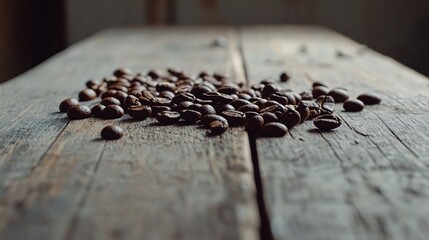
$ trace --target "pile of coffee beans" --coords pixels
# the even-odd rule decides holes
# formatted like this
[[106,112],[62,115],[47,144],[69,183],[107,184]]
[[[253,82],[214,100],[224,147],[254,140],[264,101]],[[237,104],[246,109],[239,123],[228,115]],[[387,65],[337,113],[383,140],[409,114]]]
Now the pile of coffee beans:
[[[134,74],[130,69],[121,68],[114,71],[112,76],[107,77],[100,81],[90,80],[86,82],[86,88],[79,93],[78,99],[68,98],[61,102],[59,108],[61,112],[66,112],[69,119],[73,120],[88,118],[92,116],[105,119],[118,119],[127,114],[137,121],[142,121],[153,116],[161,125],[184,124],[191,124],[202,125],[210,130],[211,135],[223,134],[230,127],[244,126],[246,131],[256,136],[275,137],[282,137],[291,129],[307,120],[313,120],[314,126],[323,131],[328,131],[337,128],[341,125],[341,120],[334,112],[337,103],[343,103],[344,110],[353,112],[362,111],[365,105],[379,104],[381,100],[375,93],[360,94],[356,99],[351,99],[347,90],[343,88],[330,88],[322,82],[313,82],[312,90],[298,93],[288,89],[281,88],[276,82],[288,82],[290,77],[287,73],[281,73],[278,80],[264,80],[247,88],[241,83],[235,83],[226,76],[218,73],[201,72],[196,76],[192,76],[177,68],[168,68],[166,72],[151,70],[145,74]],[[124,135],[124,131],[116,126],[107,126],[101,131],[101,136],[106,139],[119,139]],[[101,100],[90,108],[79,103],[99,98]]]

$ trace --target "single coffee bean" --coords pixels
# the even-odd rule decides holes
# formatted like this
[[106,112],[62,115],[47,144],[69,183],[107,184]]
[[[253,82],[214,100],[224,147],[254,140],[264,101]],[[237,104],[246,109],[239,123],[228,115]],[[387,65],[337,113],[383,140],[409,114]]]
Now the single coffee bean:
[[365,93],[358,96],[357,99],[361,101],[366,105],[370,105],[379,104],[381,101],[381,99],[377,94],[373,93]]
[[109,119],[113,119],[120,118],[124,115],[124,111],[122,107],[117,105],[109,105],[105,108],[103,109],[102,114],[103,118]]
[[216,120],[214,121],[213,121],[209,124],[209,128],[211,132],[211,134],[215,135],[219,135],[225,133],[229,127],[228,122]]
[[235,109],[232,105],[228,104],[224,104],[226,105],[218,105],[214,107],[217,113],[217,114],[221,114],[223,111],[230,110],[235,110]]
[[296,110],[299,112],[301,120],[301,123],[305,121],[309,118],[310,114],[310,111],[307,105],[306,105],[302,102],[297,106]]
[[68,98],[64,100],[60,103],[59,108],[60,112],[67,112],[71,107],[79,105],[79,101],[73,98]]
[[297,99],[296,99],[294,94],[291,92],[287,92],[283,94],[285,95],[284,96],[288,99],[288,104],[291,105],[296,105],[297,103]]
[[169,91],[162,91],[161,93],[160,91],[159,97],[160,97],[172,100],[175,96],[175,94],[173,92]]
[[101,136],[103,139],[110,140],[116,140],[121,138],[124,136],[124,132],[123,129],[118,126],[107,126],[103,128],[101,132]]
[[301,122],[301,116],[299,112],[293,109],[289,109],[282,117],[281,122],[286,125],[287,128],[290,129],[297,125]]
[[[165,98],[159,97],[155,97],[150,100],[151,102],[151,106],[170,106],[170,105],[172,101],[172,100]],[[192,105],[192,102],[191,103]]]
[[272,94],[276,92],[278,92],[279,88],[276,84],[272,83],[267,83],[269,84],[266,84],[263,88],[261,93],[263,98],[267,98]]
[[263,117],[265,125],[267,123],[274,122],[278,122],[279,120],[276,114],[275,114],[271,112],[263,112],[265,113],[261,113],[260,116]]
[[303,101],[304,100],[312,100],[313,98],[313,96],[311,92],[305,91],[303,92],[301,92],[300,95]]
[[268,123],[262,126],[261,130],[260,131],[261,135],[268,137],[282,137],[286,135],[288,131],[287,127],[284,124],[276,122],[271,122],[273,123]]
[[262,116],[256,115],[258,116],[254,116],[246,120],[245,125],[245,130],[252,133],[259,132],[261,128],[264,124],[264,119]]
[[126,87],[122,85],[111,85],[107,88],[110,90],[114,90],[122,92],[126,92],[128,91],[127,87]]
[[364,104],[361,100],[355,99],[348,99],[343,103],[343,107],[345,111],[354,112],[358,112],[363,110],[364,108]]
[[230,95],[233,94],[237,94],[239,90],[239,87],[237,85],[234,85],[230,86],[223,86],[217,89],[218,92]]
[[197,111],[201,113],[201,111],[202,105],[200,104],[195,104],[195,103],[191,105],[188,107],[188,109]]
[[254,116],[258,116],[259,114],[259,113],[251,111],[247,111],[249,112],[245,112],[246,117],[246,121],[247,120],[252,117]]
[[135,106],[130,106],[128,109],[128,114],[133,118],[137,120],[144,120],[152,115],[152,109],[150,106],[142,105],[143,106],[133,105]]
[[240,107],[238,110],[238,111],[245,112],[251,111],[256,112],[260,111],[259,110],[259,107],[255,104],[250,103],[250,104],[245,105]]
[[102,117],[102,111],[104,110],[105,106],[100,104],[98,104],[94,105],[91,109],[91,112],[93,116],[100,118]]
[[201,113],[199,111],[188,109],[186,109],[181,111],[181,117],[186,121],[184,122],[190,123],[194,123],[201,119]]
[[322,113],[333,113],[335,109],[335,102],[332,96],[322,95],[317,98],[315,102],[320,106]]
[[102,94],[101,92],[100,98],[103,99],[109,97],[113,97],[114,95],[117,91],[118,90],[108,90],[104,92]]
[[328,88],[327,84],[324,83],[319,81],[315,81],[314,83],[313,81],[312,87],[314,88],[320,86],[322,86]]
[[127,68],[119,68],[113,72],[113,75],[117,77],[121,77],[125,75],[132,75],[133,73],[131,69]]
[[141,104],[138,98],[132,95],[128,95],[126,99],[125,100],[124,104],[126,109],[127,109],[132,106],[140,106]]
[[340,88],[335,88],[331,90],[327,95],[332,96],[336,104],[337,103],[341,103],[348,99],[349,98],[349,94],[346,89]]
[[321,114],[320,105],[314,102],[310,101],[302,101],[302,104],[307,107],[308,107],[309,111],[309,114],[308,119],[312,119],[320,115]]
[[229,125],[234,126],[239,126],[244,124],[246,119],[246,115],[242,112],[234,110],[225,110],[227,111],[223,111],[221,115],[228,121]]
[[121,103],[125,101],[125,100],[128,95],[128,94],[122,91],[116,91],[113,95],[114,98],[118,99]]
[[193,103],[189,101],[182,101],[184,102],[180,102],[177,106],[177,110],[180,111],[186,109],[188,109],[192,104],[193,106]]
[[231,105],[236,109],[238,109],[242,106],[249,104],[251,104],[251,102],[247,100],[243,99],[238,99],[233,101],[229,104]]
[[313,124],[319,129],[323,131],[328,131],[337,128],[342,124],[341,119],[337,116],[330,114],[324,114],[326,115],[322,115],[314,119]]
[[233,101],[235,99],[229,95],[217,92],[209,92],[202,94],[202,96],[203,99],[211,100],[217,103],[222,104],[227,104]]
[[295,104],[293,105],[295,105],[299,104],[302,100],[302,99],[301,95],[296,92],[290,91],[289,93],[294,96],[295,100]]
[[85,89],[81,91],[80,90],[79,97],[78,95],[80,101],[87,101],[95,99],[97,96],[96,92],[94,90],[90,89]]
[[156,91],[161,92],[165,91],[169,91],[173,92],[175,89],[175,85],[174,83],[166,82],[161,82],[156,85]]
[[202,98],[206,100],[210,100],[208,99],[203,97],[203,94],[206,93],[211,92],[212,90],[212,89],[206,86],[200,85],[196,85],[198,86],[194,86],[191,91],[192,94],[199,98]]
[[287,82],[290,78],[290,77],[286,72],[282,72],[280,75],[280,81],[283,82]]
[[95,90],[100,84],[100,83],[92,79],[88,80],[85,84],[85,85],[87,88]]
[[219,115],[213,114],[210,114],[203,116],[201,120],[201,124],[205,126],[205,127],[209,127],[210,123],[214,121],[220,121],[229,122],[225,118]]
[[194,101],[196,97],[191,93],[181,93],[177,95],[172,99],[172,102],[178,104],[184,101],[194,102],[192,101]]
[[117,99],[113,97],[107,97],[105,98],[99,103],[105,106],[113,105],[117,105],[120,106],[121,104],[121,102]]
[[324,95],[328,95],[329,91],[329,89],[327,87],[323,86],[317,86],[312,89],[312,94],[314,98],[318,98],[320,96]]
[[166,106],[151,106],[152,112],[152,116],[156,116],[156,114],[157,114],[164,111],[171,111],[172,109],[170,107]]
[[203,117],[204,116],[210,114],[216,114],[216,111],[214,107],[210,105],[206,104],[204,104],[200,109],[200,111]]
[[148,71],[147,76],[151,77],[153,79],[157,79],[161,77],[162,75],[162,71],[154,69],[155,70],[152,70]]
[[71,120],[83,119],[91,117],[91,110],[89,107],[82,105],[77,105],[68,109],[67,114],[68,118]]
[[169,125],[177,123],[180,119],[181,117],[179,113],[175,111],[163,111],[161,112],[156,114],[155,117],[158,122],[164,125]]
[[274,92],[276,93],[272,93],[268,98],[268,100],[275,101],[283,105],[289,104],[288,103],[288,97],[283,94],[284,93],[278,92]]

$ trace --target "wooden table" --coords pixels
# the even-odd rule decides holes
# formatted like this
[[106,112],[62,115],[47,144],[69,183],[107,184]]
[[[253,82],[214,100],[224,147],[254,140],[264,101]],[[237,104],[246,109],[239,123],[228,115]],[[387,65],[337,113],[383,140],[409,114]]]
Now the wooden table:
[[[291,239],[427,239],[429,235],[429,83],[428,79],[388,58],[327,29],[301,26],[239,28],[218,27],[208,28],[120,29],[105,31],[71,47],[34,69],[0,86],[0,239],[44,239],[257,239],[261,238]],[[337,110],[344,123],[338,130],[326,133],[315,131],[311,121],[293,129],[286,137],[250,139],[241,128],[235,128],[218,137],[206,137],[206,131],[192,126],[153,126],[153,121],[105,120],[91,119],[70,121],[57,110],[58,103],[66,97],[75,96],[89,78],[101,79],[119,66],[127,66],[138,71],[177,65],[192,73],[205,69],[227,72],[234,79],[252,84],[266,77],[276,78],[282,70],[291,74],[291,80],[281,85],[299,91],[310,89],[312,81],[320,80],[334,87],[347,87],[353,97],[362,92],[376,92],[384,98],[380,105],[366,107],[362,113],[348,113]],[[100,129],[109,123],[116,123],[124,128],[127,136],[118,141],[104,141],[99,138]],[[228,47],[211,47],[212,41],[218,37],[225,37],[228,41]]]

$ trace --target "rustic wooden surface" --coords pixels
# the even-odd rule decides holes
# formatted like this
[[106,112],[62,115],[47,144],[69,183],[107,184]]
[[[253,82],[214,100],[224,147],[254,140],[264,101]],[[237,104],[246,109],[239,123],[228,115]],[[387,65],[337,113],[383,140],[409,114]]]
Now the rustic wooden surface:
[[[283,239],[426,239],[429,233],[428,185],[429,145],[429,82],[426,78],[367,48],[326,29],[309,27],[268,27],[221,28],[122,29],[106,31],[75,45],[27,73],[0,86],[0,239],[249,239],[268,238]],[[154,121],[134,122],[126,118],[119,120],[103,120],[93,119],[70,121],[57,111],[57,105],[64,98],[76,95],[88,78],[101,78],[119,66],[126,66],[139,71],[170,66],[179,66],[192,73],[207,69],[226,72],[238,81],[256,82],[264,78],[276,78],[282,70],[289,72],[293,78],[283,86],[299,91],[310,89],[312,81],[324,81],[333,87],[340,86],[348,88],[354,98],[361,92],[375,91],[383,97],[382,104],[368,107],[361,113],[344,113],[337,105],[337,111],[345,123],[337,130],[329,133],[319,133],[309,121],[293,129],[285,138],[251,140],[242,129],[236,128],[219,137],[207,137],[205,131],[194,126],[155,126]],[[114,122],[125,128],[127,136],[119,141],[104,141],[99,138],[100,128]],[[228,47],[211,47],[212,40],[221,36],[228,39]]]

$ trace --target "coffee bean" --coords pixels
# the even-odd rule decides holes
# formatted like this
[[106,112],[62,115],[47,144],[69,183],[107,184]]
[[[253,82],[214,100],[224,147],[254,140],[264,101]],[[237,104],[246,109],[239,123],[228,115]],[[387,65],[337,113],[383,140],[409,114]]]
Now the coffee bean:
[[178,104],[185,101],[193,102],[194,101],[196,97],[191,93],[181,93],[177,95],[172,99],[172,102]]
[[175,111],[163,111],[161,112],[156,114],[155,117],[158,122],[164,125],[169,125],[177,123],[180,119],[181,117],[179,113]]
[[152,109],[150,106],[146,106],[146,105],[141,106],[133,105],[135,106],[130,106],[128,109],[128,114],[133,118],[137,120],[144,120],[152,115]]
[[121,138],[124,136],[124,132],[123,129],[118,126],[107,126],[103,128],[101,132],[101,136],[103,139],[110,140],[116,140]]
[[275,101],[283,105],[289,104],[288,103],[288,97],[284,95],[285,94],[279,92],[275,92],[270,95],[268,99],[274,101]]
[[264,124],[264,119],[262,116],[256,115],[258,116],[254,116],[246,120],[245,125],[245,130],[248,132],[254,133],[259,132],[261,128]]
[[223,111],[230,110],[235,110],[235,109],[232,105],[228,104],[224,104],[226,105],[218,105],[214,107],[216,111],[217,114],[221,114]]
[[73,98],[68,98],[64,100],[60,103],[59,108],[60,112],[67,112],[71,107],[79,105],[79,101]]
[[156,85],[156,91],[161,92],[165,91],[169,91],[173,92],[175,89],[175,85],[174,83],[166,82],[161,82]]
[[180,110],[188,109],[190,106],[194,104],[195,103],[193,103],[189,101],[182,101],[184,102],[180,102],[177,106],[177,111],[182,111]]
[[184,122],[190,123],[194,123],[201,119],[201,113],[195,110],[187,109],[181,111],[181,117],[186,121]]
[[194,100],[194,103],[196,103],[204,105],[212,105],[213,107],[214,103],[214,102],[210,100],[205,100],[197,98]]
[[292,129],[294,126],[298,125],[301,121],[301,116],[299,112],[293,109],[290,109],[282,116],[281,121],[284,125],[285,124],[288,129]]
[[278,118],[277,115],[271,112],[265,112],[259,115],[262,117],[263,117],[265,125],[267,123],[274,122],[278,122]]
[[221,115],[228,121],[229,125],[234,126],[239,126],[244,124],[246,119],[246,115],[242,112],[234,110],[225,110],[227,111],[223,111]]
[[140,106],[141,104],[138,98],[132,95],[128,95],[126,99],[125,100],[124,105],[125,103],[125,108],[127,109],[132,106]]
[[85,85],[87,88],[95,90],[100,84],[100,83],[92,79],[88,80],[85,84]]
[[337,128],[341,125],[342,122],[340,118],[337,116],[330,114],[324,114],[326,115],[322,115],[314,119],[313,124],[319,129],[323,131],[328,131]]
[[[172,101],[172,100],[165,98],[159,97],[155,97],[150,100],[151,102],[151,106],[170,106],[170,105]],[[192,102],[191,103],[192,105]]]
[[237,94],[239,89],[239,87],[237,86],[224,86],[217,89],[218,92],[230,95],[233,94]]
[[363,110],[364,108],[364,104],[361,100],[355,99],[349,99],[344,102],[343,107],[345,111],[354,112],[358,112]]
[[202,98],[204,99],[213,101],[219,104],[227,104],[233,101],[235,99],[229,95],[217,92],[207,92],[203,94],[202,93]]
[[209,114],[204,116],[201,118],[201,124],[205,126],[205,127],[209,127],[210,123],[217,120],[217,121],[221,121],[228,122],[225,118],[219,115],[213,114]]
[[320,105],[314,102],[310,101],[302,101],[302,104],[307,107],[308,107],[309,111],[309,114],[308,119],[312,119],[320,115],[321,111],[320,109]]
[[322,113],[333,113],[335,109],[335,102],[332,96],[322,95],[317,98],[315,102],[320,106]]
[[107,97],[105,98],[99,103],[105,106],[113,105],[117,105],[120,106],[121,104],[121,102],[117,99],[113,97]]
[[272,94],[278,91],[279,89],[279,88],[276,84],[272,83],[268,83],[270,84],[266,84],[263,88],[261,94],[262,92],[262,97],[265,98],[269,97]]
[[120,68],[116,69],[113,73],[114,76],[119,77],[126,75],[132,75],[133,73],[131,69],[127,68]]
[[260,111],[259,110],[259,107],[255,104],[250,103],[250,104],[245,105],[240,107],[238,110],[238,111],[245,112],[251,111],[256,112]]
[[165,111],[171,111],[171,108],[166,106],[151,106],[152,112],[152,116],[154,116],[158,113]]
[[251,104],[251,102],[247,100],[243,99],[237,99],[233,101],[229,104],[232,106],[236,109],[238,109],[243,106],[249,104]]
[[332,96],[336,104],[337,103],[341,103],[348,99],[349,98],[349,94],[346,89],[340,88],[335,88],[331,90],[327,95]]
[[329,89],[327,87],[323,86],[317,86],[312,89],[312,94],[314,98],[318,98],[319,96],[326,95],[329,93]]
[[288,100],[288,104],[291,105],[296,105],[297,103],[297,99],[296,99],[294,94],[291,92],[285,92],[284,95]]
[[219,135],[225,133],[229,127],[228,122],[216,120],[214,121],[213,121],[209,124],[209,128],[211,132],[211,134],[215,135]]
[[128,94],[122,91],[116,91],[113,95],[114,98],[118,99],[121,103],[125,101],[125,100],[128,95]]
[[290,78],[290,77],[286,72],[282,72],[280,75],[280,81],[283,82],[287,82]]
[[300,95],[303,101],[304,100],[312,100],[313,98],[313,96],[311,92],[305,91],[303,92],[301,92]]
[[361,101],[366,105],[370,105],[379,104],[381,101],[381,99],[377,94],[373,93],[365,93],[358,96],[357,99]]
[[175,94],[173,92],[169,91],[163,91],[159,94],[159,98],[160,97],[172,100],[175,96]]
[[100,118],[102,117],[102,111],[104,110],[105,106],[100,104],[98,104],[94,105],[91,109],[91,112],[93,116]]
[[312,87],[314,88],[320,86],[322,86],[328,88],[327,84],[324,83],[319,81],[315,81],[314,83],[313,81]]
[[204,116],[210,114],[216,114],[216,111],[214,107],[210,105],[206,104],[204,104],[200,109],[200,111],[203,117]]
[[153,79],[157,79],[161,77],[162,75],[162,71],[154,69],[153,70],[149,70],[147,73],[147,76],[151,77]]
[[102,99],[109,97],[113,97],[114,95],[117,91],[118,90],[108,90],[104,92],[100,95],[101,100]]
[[297,107],[296,110],[299,112],[301,120],[301,123],[305,121],[309,118],[310,114],[310,112],[309,108],[305,103],[301,102]]
[[71,120],[83,119],[91,117],[91,110],[89,107],[82,105],[77,105],[68,109],[67,114],[68,118]]
[[103,118],[109,119],[113,119],[120,118],[124,115],[124,111],[123,108],[117,105],[109,105],[105,108],[103,109],[102,114]]
[[273,123],[268,123],[262,126],[261,130],[260,131],[261,135],[268,137],[282,137],[286,135],[288,131],[287,127],[283,124],[276,122],[271,122]]
[[246,118],[246,120],[254,116],[258,116],[259,114],[259,113],[251,111],[247,111],[249,112],[245,112]]
[[85,89],[80,92],[79,91],[79,96],[78,96],[80,101],[87,101],[95,99],[97,96],[96,92],[94,90],[90,89]]
[[201,111],[202,105],[200,104],[195,104],[195,103],[191,105],[188,107],[188,109],[197,111],[201,113]]

